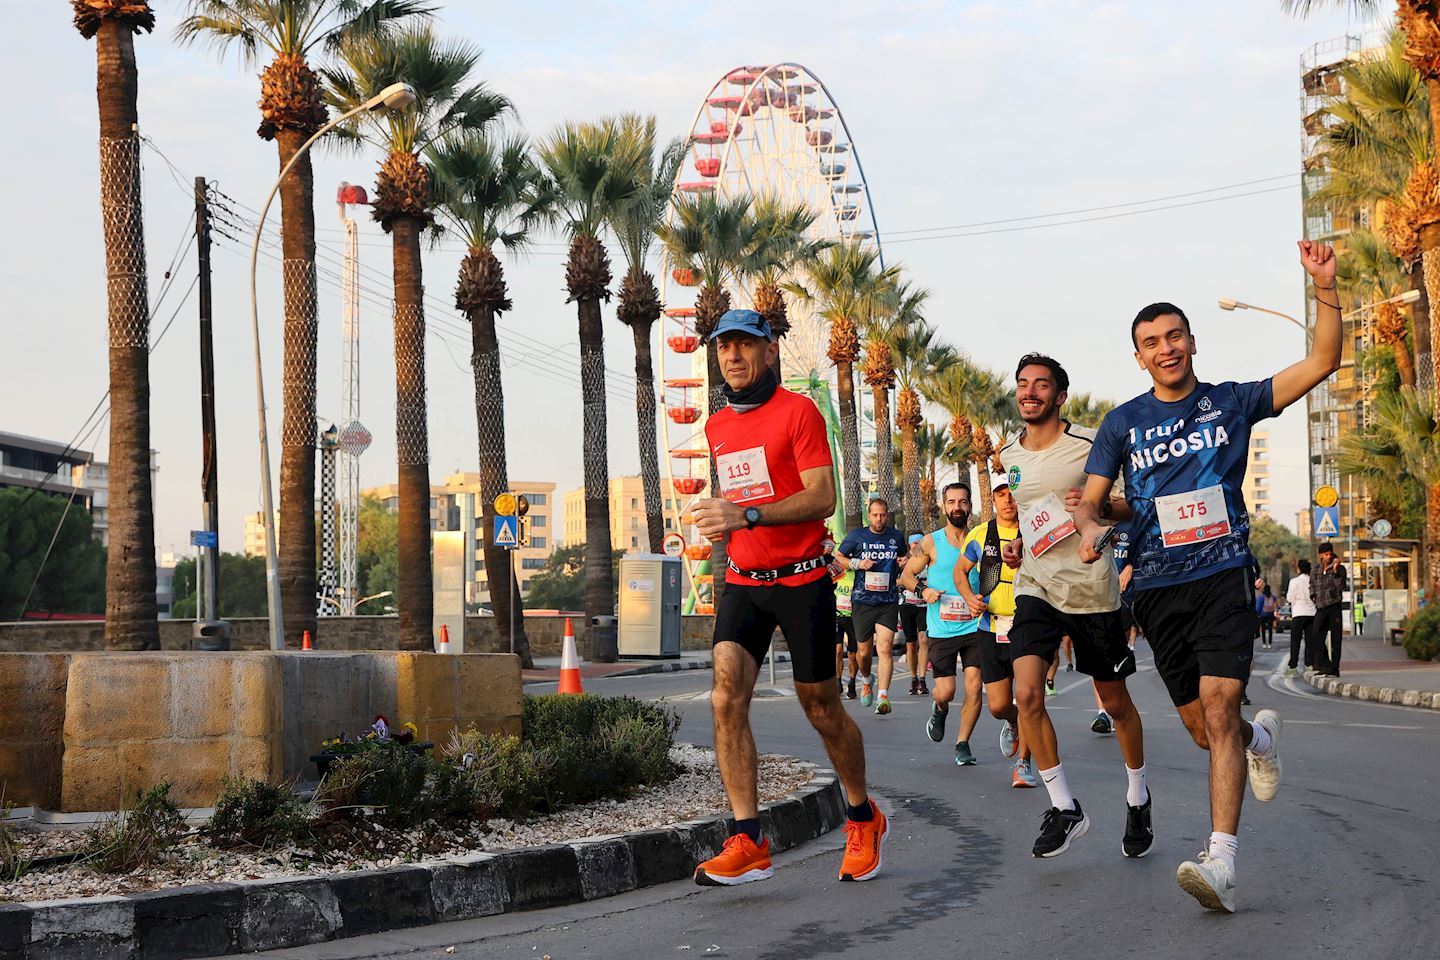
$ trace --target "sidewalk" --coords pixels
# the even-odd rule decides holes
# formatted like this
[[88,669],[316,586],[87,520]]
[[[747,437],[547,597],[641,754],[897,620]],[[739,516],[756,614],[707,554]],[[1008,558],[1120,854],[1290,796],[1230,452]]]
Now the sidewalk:
[[[650,659],[621,660],[615,663],[599,663],[582,660],[580,666],[582,680],[611,677],[619,677],[697,669],[709,669],[712,665],[710,649],[682,651],[680,657],[662,660]],[[522,684],[558,682],[561,661],[560,657],[535,657],[535,669],[522,670]],[[785,663],[789,661],[789,654],[784,652],[777,654],[776,663]]]
[[1321,692],[1349,698],[1440,709],[1440,662],[1409,660],[1401,646],[1393,646],[1378,637],[1346,637],[1343,642],[1339,678],[1324,678],[1307,671],[1305,680]]

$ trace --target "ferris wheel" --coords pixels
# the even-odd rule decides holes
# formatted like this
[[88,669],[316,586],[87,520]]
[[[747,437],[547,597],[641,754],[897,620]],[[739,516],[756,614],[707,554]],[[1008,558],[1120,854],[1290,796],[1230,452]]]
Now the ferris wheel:
[[[740,66],[725,73],[702,99],[690,127],[690,152],[675,185],[668,216],[673,217],[676,202],[708,192],[726,198],[746,196],[806,207],[816,215],[808,233],[812,239],[880,244],[879,231],[859,155],[843,115],[825,86],[807,67],[789,62],[763,66]],[[697,612],[707,612],[712,581],[708,569],[711,546],[692,531],[684,507],[704,492],[709,480],[708,452],[703,433],[707,394],[705,354],[694,328],[693,288],[700,282],[692,270],[666,263],[662,275],[662,299],[667,305],[663,348],[658,352],[665,412],[663,425],[674,508],[667,511],[687,540],[684,553],[691,576],[691,604]],[[828,324],[803,305],[790,303],[788,313],[790,328],[783,343],[781,361],[784,375],[828,382]],[[733,307],[750,306],[752,292],[742,279],[728,288]]]

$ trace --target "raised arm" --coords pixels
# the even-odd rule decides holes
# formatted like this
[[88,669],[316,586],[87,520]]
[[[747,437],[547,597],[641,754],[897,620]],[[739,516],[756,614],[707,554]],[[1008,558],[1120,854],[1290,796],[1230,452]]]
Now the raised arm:
[[1340,368],[1342,332],[1336,277],[1336,259],[1331,246],[1317,241],[1302,240],[1298,243],[1302,266],[1312,279],[1317,303],[1316,321],[1308,355],[1302,360],[1277,373],[1272,380],[1272,405],[1276,415],[1304,396]]

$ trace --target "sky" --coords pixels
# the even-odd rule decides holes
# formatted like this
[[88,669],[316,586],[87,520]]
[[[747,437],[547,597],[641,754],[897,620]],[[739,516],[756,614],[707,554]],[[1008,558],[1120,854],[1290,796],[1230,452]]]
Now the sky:
[[[1215,302],[1225,296],[1301,315],[1302,277],[1294,244],[1302,229],[1298,177],[1300,152],[1299,57],[1309,46],[1362,28],[1338,11],[1297,21],[1275,0],[1218,0],[1205,4],[1012,0],[1003,3],[789,4],[736,0],[723,5],[598,2],[531,4],[451,0],[438,25],[485,50],[476,75],[515,102],[518,128],[540,137],[562,122],[630,111],[654,114],[665,137],[683,135],[702,99],[721,75],[741,64],[799,62],[825,83],[842,111],[864,166],[887,257],[932,291],[928,316],[944,337],[983,364],[1007,372],[1022,353],[1039,349],[1064,361],[1074,389],[1121,401],[1149,387],[1133,358],[1127,325],[1140,305],[1166,299],[1187,310],[1198,342],[1197,374],[1210,381],[1265,378],[1303,355],[1302,335],[1290,324],[1258,313],[1222,313]],[[12,37],[3,66],[12,147],[0,154],[14,227],[0,239],[6,334],[0,377],[0,429],[70,443],[106,390],[105,286],[97,188],[95,49],[72,28],[67,4],[1,0]],[[177,0],[155,0],[157,32],[137,37],[141,128],[155,149],[145,151],[145,223],[154,336],[171,323],[152,355],[152,444],[158,451],[157,548],[182,553],[200,517],[199,381],[194,249],[186,250],[195,175],[209,179],[242,211],[259,207],[278,170],[274,144],[257,138],[258,71],[204,47],[182,48],[172,34],[186,7]],[[514,309],[501,320],[511,477],[576,488],[582,476],[575,306],[565,303],[563,238],[547,234],[525,260],[505,259]],[[244,517],[260,508],[256,404],[247,290],[248,237],[218,238],[213,260],[222,550],[241,549]],[[477,465],[467,326],[450,306],[461,249],[453,241],[426,252],[431,482]],[[388,236],[362,217],[362,416],[376,440],[360,461],[363,487],[393,482],[395,449]],[[341,180],[372,187],[379,155],[319,149],[314,160],[321,266],[319,415],[337,417],[340,404],[339,216],[330,200]],[[637,473],[631,340],[606,307],[610,474]],[[1290,525],[1307,500],[1303,403],[1271,425],[1273,515]],[[274,482],[279,471],[281,320],[277,263],[262,256],[259,295]],[[948,231],[939,228],[1106,207],[1068,221],[1127,211],[1118,205],[1194,193],[1157,207],[1243,193],[1252,195],[1076,224],[1037,219]],[[78,442],[104,460],[109,437],[104,425]]]

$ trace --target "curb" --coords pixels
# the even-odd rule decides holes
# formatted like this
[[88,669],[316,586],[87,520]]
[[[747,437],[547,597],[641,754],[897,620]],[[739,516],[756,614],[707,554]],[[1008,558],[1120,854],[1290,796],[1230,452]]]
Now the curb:
[[1319,692],[1337,697],[1424,709],[1440,710],[1440,691],[1429,691],[1409,690],[1348,682],[1341,678],[1322,675],[1311,669],[1307,668],[1303,675],[1304,681]]
[[[62,956],[166,960],[288,948],[386,931],[587,901],[690,877],[696,863],[717,853],[734,828],[731,817],[715,817],[627,834],[589,837],[565,843],[462,856],[429,863],[325,875],[212,884],[127,895],[0,905],[0,960],[38,960]],[[805,763],[814,772],[811,781],[785,799],[760,806],[761,824],[773,850],[787,850],[841,826],[846,808],[835,772]]]
[[[682,659],[643,664],[628,670],[607,674],[603,677],[589,678],[587,679],[607,679],[628,677],[651,674],[667,673],[701,669],[711,669],[713,665],[712,659]],[[791,659],[789,653],[777,653],[774,660],[778,663],[788,663]],[[523,681],[523,685],[529,685],[556,682],[552,679],[533,679]]]

